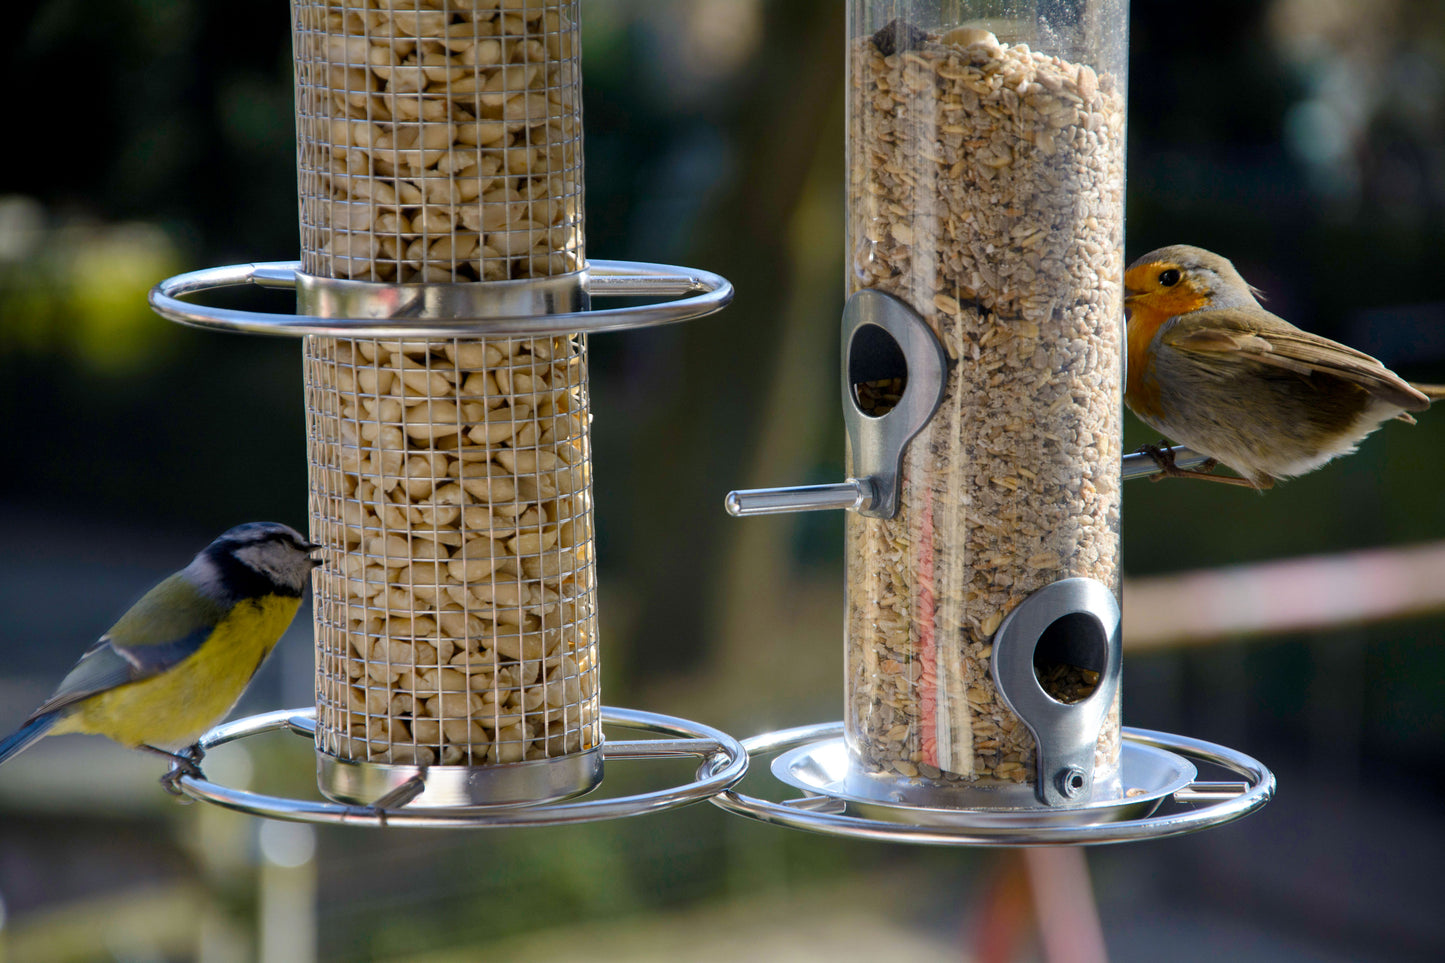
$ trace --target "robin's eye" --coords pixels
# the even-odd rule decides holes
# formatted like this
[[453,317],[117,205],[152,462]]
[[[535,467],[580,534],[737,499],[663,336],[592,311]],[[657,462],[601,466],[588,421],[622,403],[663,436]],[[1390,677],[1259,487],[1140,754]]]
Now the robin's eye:
[[1179,270],[1173,269],[1168,269],[1163,271],[1159,275],[1158,280],[1161,285],[1165,287],[1171,287],[1178,283],[1181,279],[1181,274]]

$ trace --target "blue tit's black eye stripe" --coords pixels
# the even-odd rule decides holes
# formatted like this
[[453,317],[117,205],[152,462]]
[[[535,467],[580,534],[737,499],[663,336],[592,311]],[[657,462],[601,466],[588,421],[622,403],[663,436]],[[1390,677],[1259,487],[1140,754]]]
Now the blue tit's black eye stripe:
[[[304,586],[294,587],[281,583],[241,561],[234,553],[235,543],[228,544],[217,542],[208,555],[219,577],[218,585],[234,600],[260,597],[272,594],[299,598],[303,594]],[[255,543],[246,541],[242,546]]]

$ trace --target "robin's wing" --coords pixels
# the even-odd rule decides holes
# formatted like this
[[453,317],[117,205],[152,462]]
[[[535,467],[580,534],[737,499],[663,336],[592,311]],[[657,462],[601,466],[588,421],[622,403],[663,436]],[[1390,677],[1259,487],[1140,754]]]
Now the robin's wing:
[[207,626],[172,640],[143,646],[122,646],[106,635],[90,647],[65,677],[51,697],[31,714],[31,719],[69,706],[98,693],[158,675],[173,667],[195,652],[211,634],[212,628]]
[[1289,371],[1306,378],[1316,374],[1326,374],[1358,385],[1372,395],[1411,412],[1428,408],[1430,399],[1369,355],[1344,345],[1302,330],[1263,310],[1247,312],[1230,309],[1215,311],[1198,311],[1176,317],[1160,332],[1167,346],[1199,356],[1230,355],[1235,361],[1247,359],[1261,365]]

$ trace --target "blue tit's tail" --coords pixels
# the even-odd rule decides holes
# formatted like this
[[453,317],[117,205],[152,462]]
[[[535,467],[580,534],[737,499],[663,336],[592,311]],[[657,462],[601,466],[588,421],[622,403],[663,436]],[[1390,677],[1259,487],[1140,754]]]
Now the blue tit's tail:
[[14,755],[19,753],[47,733],[60,718],[60,712],[50,712],[37,717],[28,722],[17,731],[0,741],[0,765]]

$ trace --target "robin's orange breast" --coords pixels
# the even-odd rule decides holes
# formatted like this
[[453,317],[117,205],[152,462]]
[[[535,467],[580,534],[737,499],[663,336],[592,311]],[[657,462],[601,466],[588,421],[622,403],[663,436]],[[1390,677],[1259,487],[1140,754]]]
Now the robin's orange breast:
[[1143,417],[1161,417],[1157,385],[1148,377],[1152,359],[1152,343],[1160,327],[1173,317],[1209,306],[1209,298],[1182,285],[1176,288],[1126,298],[1127,324],[1127,370],[1125,397],[1130,408]]

